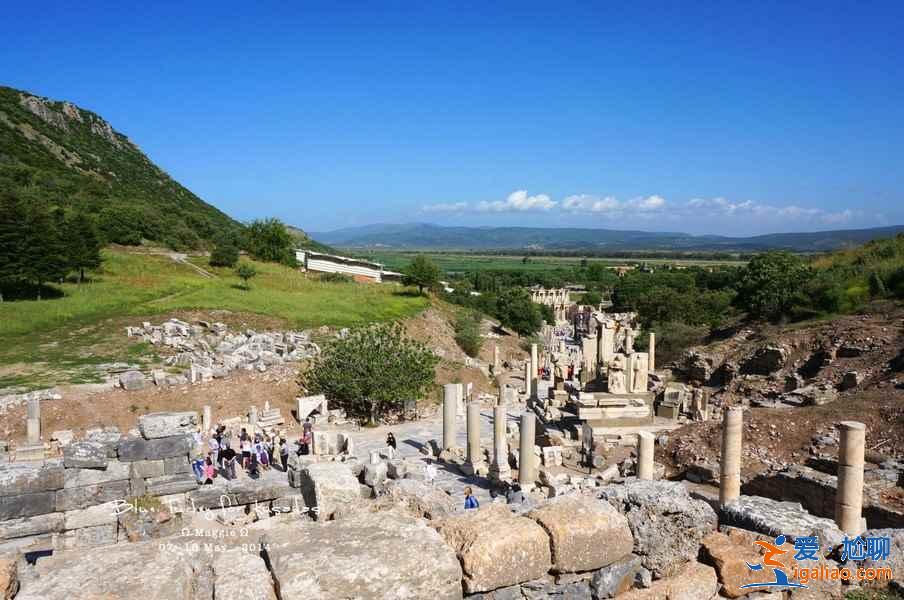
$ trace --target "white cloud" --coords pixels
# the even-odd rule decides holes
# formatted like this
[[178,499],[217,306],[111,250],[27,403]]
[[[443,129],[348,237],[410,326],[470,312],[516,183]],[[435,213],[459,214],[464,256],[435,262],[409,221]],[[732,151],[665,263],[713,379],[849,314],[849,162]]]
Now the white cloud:
[[554,208],[558,203],[545,194],[540,194],[533,196],[529,196],[527,190],[519,190],[511,193],[504,201],[480,202],[475,209],[481,212],[515,212],[538,211],[548,211]]
[[468,209],[469,205],[467,202],[459,202],[455,203],[440,203],[429,205],[424,205],[421,210],[424,212],[434,212],[457,213],[464,212]]
[[465,202],[443,203],[424,205],[421,211],[436,213],[508,213],[549,212],[555,210],[574,215],[595,215],[602,218],[640,219],[646,221],[658,220],[674,222],[689,219],[719,218],[768,223],[773,222],[809,224],[817,223],[835,226],[846,224],[863,216],[860,211],[848,209],[829,211],[819,208],[808,208],[795,205],[779,206],[759,203],[750,200],[738,201],[722,197],[708,198],[693,198],[685,202],[673,203],[656,194],[620,200],[613,196],[600,196],[589,194],[570,195],[558,202],[546,194],[529,195],[527,190],[516,190],[502,200],[473,203]]

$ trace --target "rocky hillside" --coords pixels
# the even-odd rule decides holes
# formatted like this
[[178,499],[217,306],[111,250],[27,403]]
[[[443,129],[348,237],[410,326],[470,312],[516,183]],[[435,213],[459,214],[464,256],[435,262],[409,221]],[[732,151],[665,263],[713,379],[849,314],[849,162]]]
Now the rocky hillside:
[[0,192],[11,192],[34,204],[83,210],[96,217],[100,229],[111,242],[138,243],[143,239],[164,243],[177,248],[201,246],[223,230],[239,230],[241,225],[182,186],[153,163],[137,146],[98,115],[67,102],[51,100],[0,85]]

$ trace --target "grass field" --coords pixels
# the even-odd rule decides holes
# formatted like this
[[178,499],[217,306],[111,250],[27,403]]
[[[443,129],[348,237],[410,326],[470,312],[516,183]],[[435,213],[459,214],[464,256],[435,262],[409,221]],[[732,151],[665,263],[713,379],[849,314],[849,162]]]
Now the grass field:
[[250,290],[241,289],[239,280],[230,269],[211,269],[204,259],[197,259],[199,265],[215,274],[215,278],[205,278],[189,266],[174,261],[167,256],[106,250],[104,266],[91,283],[80,285],[68,283],[58,286],[63,294],[61,298],[0,303],[0,389],[10,387],[36,387],[66,382],[88,382],[97,380],[97,364],[113,362],[134,362],[150,352],[125,338],[122,328],[139,320],[193,311],[231,311],[249,323],[300,329],[325,325],[336,327],[351,326],[368,322],[393,320],[413,315],[427,307],[430,300],[409,293],[397,286],[348,283],[322,283],[290,268],[267,263],[253,263],[259,274],[251,280]]
[[[389,270],[400,270],[410,263],[417,254],[427,254],[441,268],[447,272],[468,272],[492,270],[530,271],[537,272],[559,269],[569,269],[579,266],[584,259],[580,257],[531,256],[528,262],[523,262],[523,256],[482,255],[478,254],[379,251],[368,253],[368,258],[384,264]],[[596,262],[611,266],[631,265],[643,262],[654,265],[699,266],[713,266],[718,265],[741,266],[746,262],[739,260],[723,260],[655,258],[646,259],[636,258],[629,259],[619,258],[593,257],[585,259],[589,262]]]

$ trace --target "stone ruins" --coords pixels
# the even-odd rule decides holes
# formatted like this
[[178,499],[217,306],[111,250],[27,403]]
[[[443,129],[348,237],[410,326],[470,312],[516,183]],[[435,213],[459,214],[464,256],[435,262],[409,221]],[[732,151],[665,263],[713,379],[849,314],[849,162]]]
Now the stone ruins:
[[[754,541],[819,539],[819,563],[827,568],[893,568],[894,577],[875,586],[898,586],[904,565],[904,515],[884,509],[873,492],[877,475],[867,476],[866,426],[860,422],[842,421],[835,430],[839,449],[832,476],[802,465],[780,476],[749,476],[751,450],[744,441],[747,406],[715,404],[702,387],[674,381],[656,367],[654,334],[642,333],[635,314],[569,309],[572,319],[544,325],[540,338],[499,382],[497,395],[479,393],[467,382],[444,383],[437,417],[392,426],[397,443],[386,439],[387,430],[353,429],[325,396],[299,397],[290,415],[259,401],[239,416],[214,415],[212,410],[142,414],[135,430],[93,429],[79,439],[56,431],[51,445],[41,427],[41,396],[26,399],[26,439],[5,450],[13,461],[0,465],[0,596],[22,600],[84,598],[205,599],[248,597],[272,600],[371,598],[508,600],[534,598],[595,599],[840,598],[861,585],[834,580],[811,581],[809,589],[751,590],[741,586],[767,580],[746,566],[764,561]],[[202,485],[192,468],[207,439],[198,435],[220,425],[234,436],[239,430],[285,438],[290,450],[283,465]],[[274,335],[213,333],[214,325],[192,334],[173,325],[159,329],[159,343],[222,366],[230,355],[260,360],[265,351],[288,360],[293,353],[314,351],[309,342]],[[706,420],[718,429],[719,462],[669,478],[656,456],[675,427],[692,420]],[[887,560],[841,557],[841,547],[859,536],[887,538],[892,547]],[[481,508],[463,508],[468,490]],[[302,434],[311,426],[309,446],[302,452]],[[881,477],[900,473],[890,465]],[[143,327],[137,335],[157,335]]]

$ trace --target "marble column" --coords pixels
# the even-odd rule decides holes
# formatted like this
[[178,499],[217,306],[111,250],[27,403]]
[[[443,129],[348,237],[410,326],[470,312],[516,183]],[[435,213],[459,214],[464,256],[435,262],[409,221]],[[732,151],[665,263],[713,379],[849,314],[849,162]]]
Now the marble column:
[[457,384],[452,383],[448,383],[443,386],[443,437],[442,450],[456,447],[456,435],[457,397],[458,389]]
[[494,433],[493,444],[493,459],[490,473],[498,480],[506,479],[511,477],[511,471],[508,462],[508,443],[506,435],[507,407],[503,405],[496,405],[493,411],[493,429]]
[[498,343],[494,343],[493,352],[493,366],[494,374],[498,374],[500,367],[500,355],[499,350]]
[[212,426],[212,419],[211,406],[207,405],[203,406],[202,419],[202,429],[205,434],[211,430]]
[[529,399],[533,396],[531,388],[532,377],[531,376],[531,364],[530,360],[525,362],[524,368],[525,388],[525,392]]
[[653,372],[655,369],[655,333],[651,332],[649,335],[649,344],[648,352],[649,372]]
[[534,454],[535,436],[535,416],[533,412],[526,411],[522,414],[520,428],[519,466],[519,482],[522,486],[533,485],[537,477],[537,458]]
[[28,444],[40,444],[41,438],[40,398],[30,397],[27,401],[27,440]]
[[531,391],[531,398],[536,399],[538,396],[537,382],[538,384],[538,349],[537,344],[531,344],[530,365]]
[[852,421],[839,422],[840,441],[838,459],[838,470],[837,489],[835,507],[835,522],[844,533],[851,537],[859,535],[863,532],[862,521],[863,488],[864,478],[865,435],[866,431],[864,423]]
[[[249,434],[253,436],[257,432],[258,414],[258,410],[256,406],[251,406],[249,410]],[[205,434],[208,432],[204,432]]]
[[481,410],[481,402],[473,401],[468,403],[467,408],[467,418],[466,422],[467,430],[467,461],[473,465],[483,462],[480,442]]
[[653,433],[645,431],[638,432],[638,449],[637,478],[641,480],[654,480],[654,457],[655,437]]
[[740,495],[740,472],[742,449],[743,412],[740,407],[732,407],[724,412],[722,428],[721,469],[720,480],[720,506],[724,506],[736,500]]

